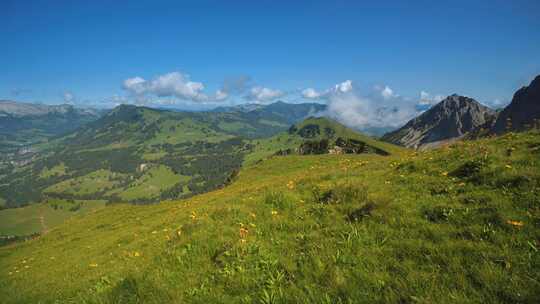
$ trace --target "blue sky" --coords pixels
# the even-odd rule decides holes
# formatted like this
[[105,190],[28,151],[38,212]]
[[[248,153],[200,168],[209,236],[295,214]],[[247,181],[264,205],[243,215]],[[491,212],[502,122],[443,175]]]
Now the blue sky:
[[[428,92],[430,97],[455,93],[466,95],[485,103],[508,102],[517,88],[526,84],[540,72],[540,1],[433,1],[386,1],[376,4],[371,1],[56,1],[4,1],[0,3],[0,98],[51,103],[73,102],[83,105],[108,105],[118,102],[150,102],[154,99],[163,99],[180,107],[226,103],[263,102],[279,99],[294,101],[313,100],[324,102],[325,92],[330,92],[335,85],[350,79],[357,90],[366,96],[376,88],[389,88],[393,95],[420,100],[420,91]],[[304,98],[302,92],[310,88],[317,92],[316,98]]]

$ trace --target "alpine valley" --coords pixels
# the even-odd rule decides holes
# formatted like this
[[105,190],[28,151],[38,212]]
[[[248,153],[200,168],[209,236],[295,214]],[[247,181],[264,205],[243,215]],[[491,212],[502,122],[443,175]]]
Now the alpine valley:
[[407,304],[540,303],[540,38],[540,1],[207,1],[33,1],[0,1],[0,249],[0,304],[161,304],[178,303],[289,304]]

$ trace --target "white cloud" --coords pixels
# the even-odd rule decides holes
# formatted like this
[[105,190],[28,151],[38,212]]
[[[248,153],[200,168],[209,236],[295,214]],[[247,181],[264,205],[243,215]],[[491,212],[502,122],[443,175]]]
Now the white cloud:
[[351,80],[347,80],[339,84],[335,85],[334,90],[336,92],[346,93],[351,91],[353,89],[352,82]]
[[64,92],[63,97],[65,103],[69,104],[73,104],[75,100],[75,99],[74,95],[70,92]]
[[140,77],[133,77],[135,78],[130,78],[125,80],[123,84],[123,89],[124,89],[131,92],[135,94],[144,94],[146,90],[146,80]]
[[[180,100],[184,100],[196,102],[219,101],[226,99],[229,95],[222,90],[218,90],[213,98],[209,98],[204,92],[205,85],[200,82],[191,81],[189,75],[178,72],[173,72],[158,76],[152,80],[146,80],[141,77],[135,77],[127,79],[123,82],[122,88],[132,95],[138,103],[143,103],[148,102],[148,98],[153,96],[158,98],[165,97],[172,97]],[[170,99],[166,102],[171,102]]]
[[321,97],[322,93],[317,92],[315,89],[311,88],[306,88],[308,89],[305,89],[301,92],[303,97],[309,99],[317,99]]
[[258,102],[265,102],[274,100],[285,95],[285,93],[281,91],[259,86],[258,86],[251,88],[248,95],[245,97],[246,99]]
[[392,89],[390,87],[386,86],[381,90],[381,95],[384,99],[388,99],[394,97],[394,93]]
[[328,98],[326,115],[330,116],[348,126],[360,129],[385,128],[396,128],[401,126],[418,114],[413,102],[394,94],[369,94],[369,96],[362,96],[354,91],[348,94],[333,94]]
[[197,101],[206,100],[206,96],[202,92],[204,89],[204,85],[199,82],[193,82],[189,80],[189,76],[176,72],[172,72],[158,77],[150,82],[149,90],[160,97],[168,97],[173,96],[182,99]]
[[303,98],[310,99],[328,99],[331,95],[336,94],[341,94],[349,92],[353,90],[353,85],[351,80],[347,80],[338,84],[333,87],[322,92],[318,92],[313,88],[308,88],[304,89],[301,93]]
[[316,90],[309,88],[302,91],[302,96],[305,98],[322,99],[326,100],[327,108],[324,112],[317,114],[330,117],[348,126],[362,130],[386,130],[399,127],[420,113],[415,107],[416,101],[403,97],[399,95],[387,85],[374,87],[366,94],[361,94],[351,81],[347,80],[323,92],[317,92]]
[[437,95],[433,96],[429,93],[425,91],[422,90],[420,93],[420,99],[418,103],[419,105],[423,106],[427,106],[436,104],[443,100],[446,97],[443,95]]
[[222,89],[218,89],[215,94],[215,98],[214,99],[219,101],[227,99],[229,96],[229,94],[225,91]]

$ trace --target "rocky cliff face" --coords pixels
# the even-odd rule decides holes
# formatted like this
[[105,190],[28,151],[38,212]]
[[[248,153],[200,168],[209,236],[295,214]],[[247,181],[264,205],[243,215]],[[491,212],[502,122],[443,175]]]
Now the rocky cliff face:
[[525,130],[539,123],[540,117],[540,74],[529,85],[521,88],[515,93],[511,102],[500,114],[491,129],[491,133],[500,134],[506,131],[520,131]]
[[441,143],[454,140],[462,137],[469,132],[489,122],[495,115],[495,111],[477,102],[474,99],[454,94],[448,97],[430,109],[410,121],[403,127],[395,131],[385,134],[382,139],[392,143],[408,147],[417,148],[428,145],[432,146]]

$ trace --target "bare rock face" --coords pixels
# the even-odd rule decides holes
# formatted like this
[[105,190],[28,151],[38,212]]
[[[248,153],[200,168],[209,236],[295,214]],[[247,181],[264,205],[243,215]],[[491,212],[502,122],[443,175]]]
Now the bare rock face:
[[429,145],[432,146],[454,140],[462,137],[471,131],[491,121],[496,114],[494,110],[480,104],[474,99],[454,94],[448,97],[430,109],[410,121],[403,127],[395,131],[385,134],[382,139],[389,142],[400,145],[413,148],[418,148]]
[[530,128],[539,123],[540,117],[540,74],[529,85],[521,88],[515,93],[511,102],[499,115],[492,128],[491,129],[491,133],[496,134],[500,134],[506,131],[522,131]]

